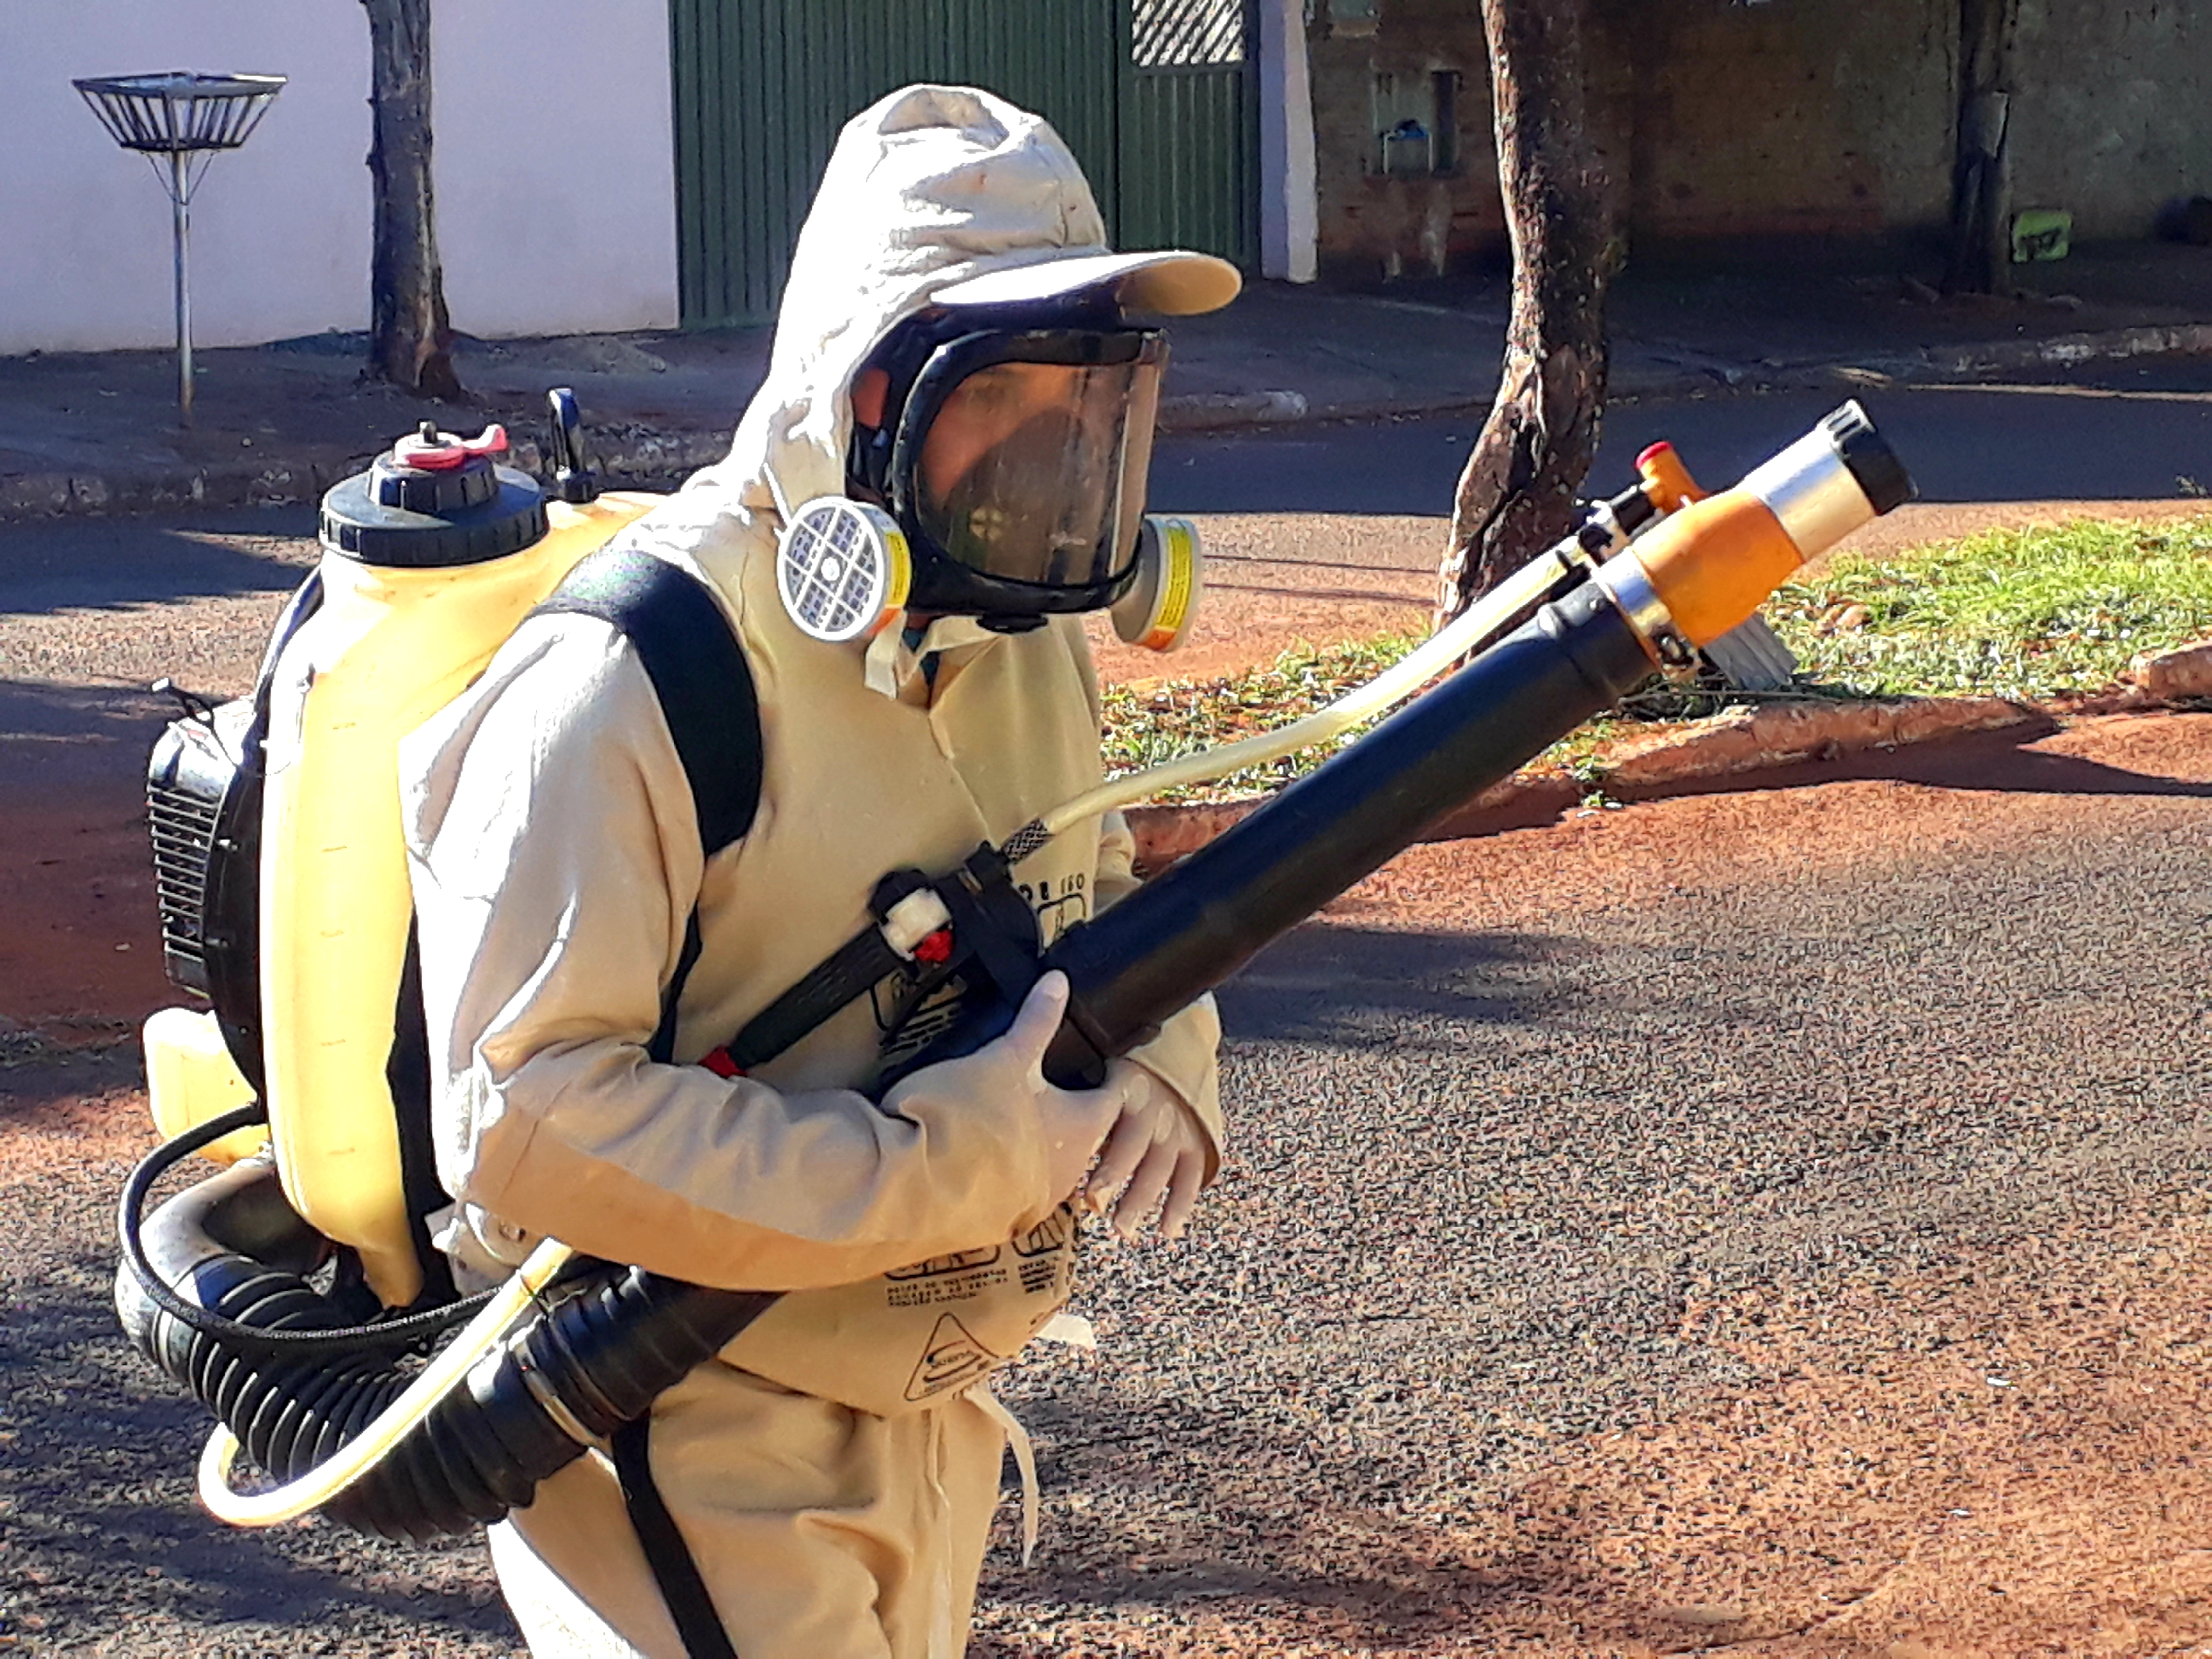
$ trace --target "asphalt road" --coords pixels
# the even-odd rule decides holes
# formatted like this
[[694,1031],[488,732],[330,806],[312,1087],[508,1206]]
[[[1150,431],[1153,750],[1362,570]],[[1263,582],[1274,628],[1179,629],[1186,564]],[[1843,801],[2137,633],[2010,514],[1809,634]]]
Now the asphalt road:
[[[2142,367],[2105,366],[2051,385],[1869,389],[1856,394],[1912,470],[1927,501],[2151,500],[2192,493],[2181,478],[2212,491],[2212,363],[2165,362]],[[1162,511],[1448,514],[1456,474],[1481,424],[1477,416],[1462,416],[1352,425],[1300,428],[1163,441],[1154,465],[1152,498]],[[1608,492],[1632,483],[1634,456],[1654,440],[1670,439],[1709,488],[1729,483],[1813,424],[1845,394],[1810,392],[1716,394],[1707,398],[1618,404],[1607,411],[1589,489]]]
[[[1231,1157],[1198,1237],[1177,1249],[1098,1249],[1081,1304],[1102,1333],[1096,1356],[1046,1350],[1006,1391],[1039,1437],[1046,1495],[1046,1547],[1035,1570],[994,1559],[978,1652],[1002,1659],[1050,1655],[1601,1653],[1666,1650],[1669,1618],[1802,1626],[1895,1551],[1815,1498],[1729,1548],[1671,1533],[1832,1466],[1880,1483],[1900,1535],[1991,1501],[1923,1474],[1940,1462],[2050,1471],[2081,1492],[2147,1463],[2148,1437],[2085,1443],[2094,1413],[2043,1380],[2058,1341],[2031,1318],[2033,1283],[1982,1316],[1947,1303],[1916,1326],[1903,1316],[1933,1276],[2003,1285],[2025,1251],[2086,1240],[2063,1279],[2067,1344],[2096,1322],[2081,1298],[2148,1232],[2203,1239],[2212,1178],[2203,941],[2212,921],[2212,715],[2111,721],[2021,751],[1998,741],[1771,793],[1656,803],[1415,854],[1263,957],[1224,994]],[[127,1075],[84,1062],[0,1071],[8,1226],[0,1236],[3,1633],[40,1652],[491,1656],[507,1648],[477,1557],[370,1547],[321,1526],[224,1536],[191,1510],[187,1476],[201,1419],[112,1340],[105,1309],[109,1205],[137,1133]],[[1940,1413],[1905,1428],[1893,1472],[1869,1450],[1869,1406],[1936,1349],[2045,1412],[2022,1444],[1968,1456],[1972,1421]],[[1871,1332],[1822,1363],[1850,1383],[1814,1452],[1731,1415],[1821,1366],[1775,1343],[1844,1326],[1854,1296],[1875,1307]],[[1541,1497],[1614,1441],[1711,1418],[1745,1470],[1699,1470],[1686,1454],[1564,1505]],[[2202,1400],[2176,1429],[2194,1437],[2163,1468],[2156,1514],[2185,1530],[2206,1521]],[[2076,1524],[2061,1570],[2081,1571],[2149,1524],[2145,1513]],[[1958,1651],[2181,1653],[2164,1643],[2112,1650],[2067,1635],[1986,1650],[1957,1629]],[[1808,1653],[1898,1653],[1890,1626]],[[2137,1345],[2156,1321],[2135,1284],[2117,1317]],[[2212,1613],[2176,1602],[2189,1639],[2212,1638]],[[1636,1526],[1661,1528],[1644,1559],[1617,1553]]]
[[[1203,1594],[1254,1650],[1570,1653],[1652,1632],[1664,1573],[1613,1571],[1574,1510],[1516,1528],[1530,1472],[1616,1434],[1772,1388],[1794,1364],[1700,1325],[1692,1309],[1734,1307],[1734,1331],[1825,1320],[1851,1291],[1903,1309],[1917,1281],[1959,1264],[1996,1279],[2011,1254],[2069,1236],[2119,1255],[2152,1223],[2205,1236],[2212,1063],[2203,942],[2212,930],[2212,716],[2075,732],[2024,752],[1996,741],[1887,764],[1888,777],[1653,805],[1416,854],[1255,963],[1224,996],[1234,1154],[1200,1243],[1177,1254],[1109,1255],[1098,1359],[1041,1365],[1024,1381],[1061,1497],[1048,1588],[1002,1573],[995,1626],[1152,1609],[1194,1640],[1212,1627]],[[1682,1601],[1749,1603],[1786,1628],[1849,1571],[1790,1577],[1772,1535],[1741,1540],[1747,1578]],[[2024,1386],[2048,1334],[2003,1313],[1938,1320],[1941,1336]],[[1868,1374],[1893,1370],[1916,1338],[1905,1318],[1825,1364]],[[2018,1459],[2099,1478],[2056,1400],[2047,1442]],[[1695,1508],[1695,1470],[1678,1467],[1627,1498],[1632,1510]],[[1983,1646],[1956,1629],[1957,1651],[2102,1652],[2044,1631]],[[2204,1477],[2177,1459],[2166,1499],[2204,1519]],[[1718,1496],[1725,1512],[1783,1474],[1771,1457]],[[2108,1540],[2079,1524],[2071,1567],[2086,1579]],[[1940,1417],[1919,1426],[1922,1455],[1972,1435]],[[1821,1456],[1866,1446],[1845,1422]],[[1547,1627],[1531,1607],[1555,1596],[1567,1614]]]

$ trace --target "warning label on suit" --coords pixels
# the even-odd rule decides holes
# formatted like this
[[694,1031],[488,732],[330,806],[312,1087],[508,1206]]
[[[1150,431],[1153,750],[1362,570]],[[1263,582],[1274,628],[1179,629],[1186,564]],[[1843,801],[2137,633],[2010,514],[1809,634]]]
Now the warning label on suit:
[[939,1318],[926,1350],[908,1385],[904,1397],[910,1401],[919,1401],[972,1382],[988,1372],[1000,1358],[982,1346],[956,1316],[947,1314]]

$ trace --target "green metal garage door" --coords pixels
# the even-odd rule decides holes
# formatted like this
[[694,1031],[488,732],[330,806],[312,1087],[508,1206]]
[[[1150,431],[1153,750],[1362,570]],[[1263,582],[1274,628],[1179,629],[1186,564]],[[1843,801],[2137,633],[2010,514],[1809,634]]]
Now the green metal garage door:
[[1118,240],[1129,248],[1178,245],[1222,254],[1249,271],[1257,270],[1259,234],[1257,101],[1251,21],[1246,0],[1133,0],[1131,59],[1121,110]]
[[1256,263],[1255,134],[1244,0],[671,0],[682,313],[686,326],[710,327],[772,319],[788,267],[789,252],[839,128],[849,115],[898,86],[923,80],[981,84],[1047,116],[1070,144],[1092,184],[1118,246],[1136,247],[1178,242],[1219,252],[1249,267]]

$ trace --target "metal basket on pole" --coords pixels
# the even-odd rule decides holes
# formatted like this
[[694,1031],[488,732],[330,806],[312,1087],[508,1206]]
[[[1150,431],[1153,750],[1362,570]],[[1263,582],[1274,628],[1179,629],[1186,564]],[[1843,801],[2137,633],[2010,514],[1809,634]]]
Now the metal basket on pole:
[[213,75],[174,71],[125,76],[80,78],[72,82],[119,146],[147,155],[173,204],[174,301],[179,369],[179,410],[183,425],[191,424],[194,376],[191,331],[189,267],[189,210],[191,200],[216,152],[240,147],[286,83],[286,76],[262,75]]

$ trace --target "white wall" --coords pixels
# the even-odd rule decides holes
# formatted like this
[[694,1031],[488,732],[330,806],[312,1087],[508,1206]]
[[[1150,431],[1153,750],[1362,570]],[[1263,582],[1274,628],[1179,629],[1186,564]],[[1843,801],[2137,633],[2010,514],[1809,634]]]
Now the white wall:
[[[161,346],[173,341],[167,201],[146,161],[117,148],[70,84],[72,77],[179,69],[286,74],[290,82],[243,149],[216,155],[193,205],[193,335],[201,345],[239,344],[367,325],[369,223],[367,23],[358,0],[0,0],[0,353]],[[678,302],[665,0],[448,0],[435,9],[434,112],[441,245],[455,327],[487,337],[673,325]]]
[[287,74],[291,81],[245,149],[216,156],[193,205],[194,338],[203,344],[240,343],[367,325],[368,238],[367,46],[362,9],[353,0],[0,0],[0,353],[160,345],[173,342],[170,208],[147,160],[118,149],[70,83],[74,77],[181,70]]
[[[510,336],[675,326],[679,297],[667,0],[438,0],[434,7],[434,146],[440,244],[449,309],[455,327],[481,336]],[[343,0],[343,9],[358,15],[356,0]]]

